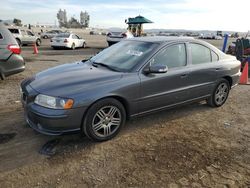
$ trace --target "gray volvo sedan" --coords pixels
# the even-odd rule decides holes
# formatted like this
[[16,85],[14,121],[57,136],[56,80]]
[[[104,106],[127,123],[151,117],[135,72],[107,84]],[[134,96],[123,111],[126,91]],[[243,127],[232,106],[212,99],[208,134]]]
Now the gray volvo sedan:
[[31,127],[39,132],[50,135],[58,135],[70,132],[80,131],[93,140],[98,141],[103,141],[108,140],[117,135],[121,128],[129,118],[139,116],[180,105],[202,100],[206,100],[209,105],[213,107],[218,107],[223,105],[228,97],[230,89],[238,83],[240,72],[240,62],[235,59],[235,57],[227,55],[208,43],[190,38],[174,37],[145,37],[126,40],[120,42],[104,50],[89,60],[58,66],[39,73],[25,80],[21,84],[22,96],[22,101],[24,108],[26,121]]

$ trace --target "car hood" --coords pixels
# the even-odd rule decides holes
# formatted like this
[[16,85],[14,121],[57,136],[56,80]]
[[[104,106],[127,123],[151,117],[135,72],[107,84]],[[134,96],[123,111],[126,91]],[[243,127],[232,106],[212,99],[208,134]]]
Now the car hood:
[[107,84],[114,81],[121,79],[123,73],[109,70],[104,67],[98,66],[100,67],[93,67],[90,63],[76,62],[77,63],[66,64],[49,69],[39,73],[35,75],[35,79],[29,84],[35,90],[40,93],[53,96],[70,97],[70,96],[90,89],[99,85]]

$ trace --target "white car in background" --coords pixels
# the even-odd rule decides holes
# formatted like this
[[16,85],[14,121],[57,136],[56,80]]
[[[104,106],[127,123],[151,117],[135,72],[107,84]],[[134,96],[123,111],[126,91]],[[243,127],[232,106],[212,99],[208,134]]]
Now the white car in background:
[[133,34],[129,31],[117,30],[113,30],[115,31],[109,31],[107,34],[107,42],[110,47],[111,45],[121,41],[121,40],[130,38],[134,38]]
[[62,33],[57,35],[51,39],[51,47],[55,49],[58,48],[69,48],[74,50],[76,48],[85,48],[86,46],[86,41],[77,35],[72,33]]

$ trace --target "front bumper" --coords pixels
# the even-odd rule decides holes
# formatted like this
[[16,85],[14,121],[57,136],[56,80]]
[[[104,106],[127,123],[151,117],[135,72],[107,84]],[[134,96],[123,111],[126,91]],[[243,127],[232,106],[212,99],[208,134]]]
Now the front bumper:
[[[30,127],[39,132],[43,134],[50,135],[61,135],[67,133],[71,133],[76,132],[81,130],[82,120],[83,120],[83,116],[87,108],[88,107],[83,107],[66,110],[49,109],[38,105],[33,102],[35,97],[38,94],[35,94],[31,92],[32,93],[26,94],[28,93],[24,94],[27,95],[25,100],[23,96],[22,98],[22,102],[24,109],[24,114],[26,121]],[[29,91],[32,88],[28,87],[27,87]],[[35,92],[34,89],[33,92]]]

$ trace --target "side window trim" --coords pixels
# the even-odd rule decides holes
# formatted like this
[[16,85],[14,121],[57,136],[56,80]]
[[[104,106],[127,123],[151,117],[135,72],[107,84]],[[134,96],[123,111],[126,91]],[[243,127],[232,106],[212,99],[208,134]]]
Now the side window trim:
[[[219,60],[219,56],[216,54],[218,53],[216,53],[210,48],[205,45],[201,44],[202,43],[193,42],[189,42],[188,45],[189,52],[190,58],[189,57],[190,65],[191,65],[195,66],[205,64],[214,62],[212,60],[212,50],[217,56]],[[210,53],[210,62],[201,63],[195,64],[193,64],[193,63],[192,59],[193,61],[192,53],[191,44],[194,44],[202,46],[208,49]]]
[[[211,57],[211,62],[218,62],[219,60],[219,56],[214,50],[210,49]],[[212,52],[213,53],[216,55],[217,59],[218,60],[214,61],[213,60]]]
[[174,70],[186,67],[189,65],[189,58],[187,44],[186,42],[176,42],[174,43],[168,44],[164,46],[159,50],[149,59],[148,63],[146,63],[146,66],[144,68],[148,66],[149,65],[151,65],[151,63],[155,56],[156,56],[162,52],[163,51],[170,47],[175,45],[182,44],[184,45],[185,51],[186,64],[183,66],[176,67],[170,68],[169,67],[169,71],[172,70]]

